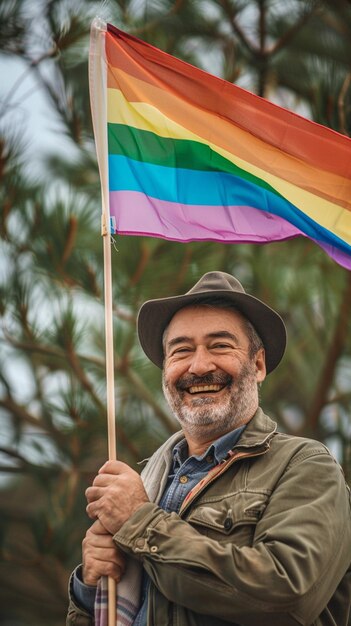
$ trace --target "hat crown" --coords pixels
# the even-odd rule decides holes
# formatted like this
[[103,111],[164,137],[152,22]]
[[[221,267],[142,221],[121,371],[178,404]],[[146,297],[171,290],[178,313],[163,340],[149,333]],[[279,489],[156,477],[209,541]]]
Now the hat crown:
[[198,281],[187,293],[187,295],[212,291],[214,292],[219,291],[227,291],[245,293],[245,291],[240,282],[233,276],[227,273],[218,271],[214,271],[204,274]]

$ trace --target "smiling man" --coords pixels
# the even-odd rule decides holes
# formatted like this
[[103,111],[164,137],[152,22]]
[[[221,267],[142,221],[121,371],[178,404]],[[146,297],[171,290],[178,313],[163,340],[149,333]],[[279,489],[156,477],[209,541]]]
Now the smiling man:
[[185,307],[175,314],[165,332],[163,341],[164,351],[163,388],[164,394],[174,414],[181,424],[187,441],[189,455],[202,453],[209,444],[224,434],[247,423],[253,416],[258,406],[258,383],[263,381],[266,375],[264,349],[258,337],[256,342],[257,346],[252,355],[244,318],[241,314],[228,308],[219,308],[207,305]]
[[264,303],[247,293],[234,277],[222,272],[210,272],[202,277],[187,294],[145,302],[138,314],[139,339],[146,355],[163,370],[163,392],[181,428],[150,459],[141,477],[124,463],[110,461],[103,466],[87,491],[87,512],[93,522],[83,542],[83,563],[73,573],[70,583],[70,603],[67,625],[107,624],[104,600],[104,575],[118,580],[118,626],[315,626],[348,626],[350,615],[351,557],[350,496],[340,468],[323,445],[318,442],[278,433],[276,425],[260,408],[258,390],[266,375],[275,369],[284,354],[286,339],[285,327],[279,315]]

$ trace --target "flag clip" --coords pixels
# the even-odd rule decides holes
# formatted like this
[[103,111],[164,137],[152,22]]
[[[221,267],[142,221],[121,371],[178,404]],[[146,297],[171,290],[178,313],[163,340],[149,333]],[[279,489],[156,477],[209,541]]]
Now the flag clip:
[[111,216],[110,219],[110,231],[111,235],[113,235],[117,234],[117,229],[116,220],[115,216]]
[[113,235],[117,234],[116,218],[114,216],[110,217],[110,228],[108,231],[107,225],[107,221],[105,213],[102,213],[101,218],[101,234],[102,236],[106,236],[109,234]]

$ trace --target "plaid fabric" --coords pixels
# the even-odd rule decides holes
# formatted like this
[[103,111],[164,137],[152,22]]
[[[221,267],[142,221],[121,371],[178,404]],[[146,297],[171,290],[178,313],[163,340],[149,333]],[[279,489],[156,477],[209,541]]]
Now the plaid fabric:
[[[132,626],[139,609],[140,589],[142,567],[140,563],[130,559],[124,576],[117,588],[117,603],[116,626]],[[96,626],[108,626],[108,579],[104,577],[100,579],[97,590],[95,602],[95,622]]]

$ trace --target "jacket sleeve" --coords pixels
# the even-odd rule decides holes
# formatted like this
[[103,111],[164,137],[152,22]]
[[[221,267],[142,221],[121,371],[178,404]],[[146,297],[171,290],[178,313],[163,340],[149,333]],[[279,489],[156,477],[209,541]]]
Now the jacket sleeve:
[[261,624],[311,624],[327,604],[348,568],[351,557],[350,503],[349,496],[341,470],[327,451],[321,445],[317,448],[307,446],[292,459],[271,494],[266,508],[256,526],[252,545],[238,546],[229,535],[220,541],[210,539],[176,514],[165,512],[153,503],[147,503],[126,522],[114,538],[118,546],[141,560],[145,569],[160,592],[170,601],[197,612],[248,626],[255,626],[259,614]]
[[79,607],[74,596],[73,591],[73,579],[76,569],[71,575],[69,582],[69,587],[68,591],[69,597],[69,604],[68,611],[66,619],[66,626],[94,626],[94,620],[93,616],[83,609],[84,608]]

